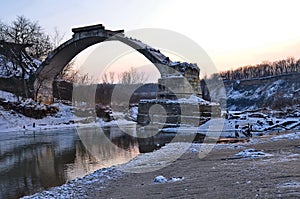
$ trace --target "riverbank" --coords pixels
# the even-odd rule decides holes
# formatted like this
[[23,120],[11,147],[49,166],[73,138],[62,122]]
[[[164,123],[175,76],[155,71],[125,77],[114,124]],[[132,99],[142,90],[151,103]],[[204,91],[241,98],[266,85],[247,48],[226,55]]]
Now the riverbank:
[[[226,144],[217,145],[203,158],[198,157],[209,145],[194,144],[172,143],[153,153],[139,155],[139,156],[128,163],[110,168],[100,170],[81,179],[74,180],[62,186],[53,188],[26,198],[142,198],[299,198],[300,194],[300,143],[300,132],[290,132],[287,134],[275,134],[254,138],[248,143]],[[160,183],[153,182],[154,178],[161,175],[167,178],[179,179]],[[182,150],[183,148],[188,150],[183,151],[183,155],[166,164],[166,159]],[[140,173],[126,173],[125,170],[131,170]],[[151,161],[147,163],[147,160],[157,157],[155,162]],[[142,172],[150,169],[160,168],[150,172]]]
[[122,125],[135,124],[135,122],[126,120],[122,118],[122,113],[117,113],[118,115],[117,119],[106,123],[103,119],[97,117],[93,118],[92,123],[87,117],[81,118],[74,115],[72,110],[72,106],[61,104],[63,103],[57,103],[52,105],[56,107],[60,110],[56,115],[52,116],[48,116],[41,119],[36,119],[25,116],[19,113],[3,110],[0,106],[0,132],[21,132],[36,131],[40,131],[60,129],[72,129],[78,127],[95,127],[99,126],[103,127],[108,126],[117,126]]
[[[194,127],[193,131],[197,131],[202,134],[214,135],[216,137],[242,137],[249,136],[244,133],[250,128],[254,135],[263,135],[270,131],[279,130],[277,131],[296,129],[300,129],[300,123],[299,118],[300,112],[299,107],[295,106],[294,109],[288,108],[285,110],[277,111],[269,109],[261,109],[246,111],[223,112],[224,118],[213,118],[204,124],[198,127]],[[113,120],[109,122],[105,122],[101,117],[96,117],[96,113],[88,113],[91,115],[80,117],[75,114],[74,108],[70,102],[62,101],[56,101],[58,102],[51,105],[58,112],[46,116],[40,119],[36,119],[24,116],[23,114],[13,110],[8,110],[0,106],[0,132],[25,131],[32,131],[58,129],[81,127],[106,126],[112,126],[130,124],[135,123],[129,118],[137,118],[138,108],[134,107],[128,112],[113,112],[112,115]],[[19,99],[11,93],[0,91],[0,98],[4,99],[8,102],[15,102]],[[182,125],[180,130],[185,131],[185,127],[188,133],[191,129],[191,127]],[[177,129],[169,128],[163,130],[166,131],[176,132]],[[40,106],[36,104],[38,108]],[[214,127],[219,126],[219,128]]]

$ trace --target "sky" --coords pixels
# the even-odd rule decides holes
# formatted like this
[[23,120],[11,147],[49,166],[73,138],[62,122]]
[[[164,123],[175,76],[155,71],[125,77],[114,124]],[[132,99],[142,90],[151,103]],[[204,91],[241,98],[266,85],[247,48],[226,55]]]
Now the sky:
[[22,15],[34,21],[38,21],[47,33],[51,34],[56,26],[61,33],[65,33],[65,39],[70,39],[72,34],[71,28],[102,23],[107,28],[112,30],[123,29],[127,31],[143,28],[162,28],[180,33],[191,39],[204,49],[219,70],[224,70],[231,69],[242,66],[261,63],[263,61],[273,61],[286,58],[292,56],[296,58],[300,58],[299,54],[300,50],[300,41],[299,10],[300,1],[294,0],[253,0],[249,1],[231,0],[212,0],[208,1],[196,0],[115,0],[108,1],[100,0],[88,0],[84,1],[80,0],[16,0],[12,1],[8,0],[1,0],[1,9],[0,18],[2,22],[8,23],[14,20],[18,15]]

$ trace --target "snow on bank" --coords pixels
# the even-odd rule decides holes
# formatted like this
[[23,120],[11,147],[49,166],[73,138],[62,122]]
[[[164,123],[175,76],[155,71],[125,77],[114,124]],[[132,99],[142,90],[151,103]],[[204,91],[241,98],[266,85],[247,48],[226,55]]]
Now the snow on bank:
[[214,102],[207,101],[201,98],[194,95],[192,95],[188,98],[181,98],[177,100],[176,101],[176,102],[183,103],[188,103],[193,104],[193,103],[205,105],[218,105],[218,103],[214,103]]
[[292,114],[291,114],[269,110],[263,110],[238,112],[236,111],[228,112],[224,112],[224,118],[212,118],[203,124],[198,127],[193,127],[185,125],[181,125],[181,127],[173,127],[165,128],[161,129],[161,132],[170,133],[197,133],[210,136],[211,137],[234,138],[236,137],[243,138],[248,138],[247,131],[250,126],[250,133],[254,136],[258,136],[267,135],[275,131],[280,132],[287,130],[296,130],[300,129],[299,115],[300,111],[296,108]]
[[11,102],[17,102],[18,99],[17,96],[14,95],[14,94],[0,90],[0,98],[5,99]]
[[272,154],[268,154],[261,151],[256,150],[252,148],[248,149],[247,149],[240,152],[234,155],[236,156],[246,158],[250,158],[265,157],[272,156]]
[[71,107],[61,104],[54,104],[54,106],[58,107],[60,111],[54,116],[48,116],[44,118],[40,119],[36,119],[27,117],[21,114],[14,111],[9,111],[3,110],[1,106],[0,108],[0,132],[24,131],[29,130],[41,130],[57,128],[61,128],[72,127],[71,122],[75,120],[74,119],[71,112]]
[[153,171],[160,169],[167,166],[177,159],[184,153],[187,151],[191,144],[192,143],[186,143],[176,142],[174,143],[170,143],[158,150],[150,153],[147,153],[139,155],[135,158],[129,162],[123,165],[120,165],[118,168],[122,171],[133,173],[141,173]]
[[51,199],[62,198],[66,199],[77,198],[87,198],[89,193],[91,189],[96,191],[101,189],[106,186],[107,183],[111,180],[115,180],[122,176],[123,174],[122,172],[118,170],[113,167],[105,169],[101,169],[97,171],[82,178],[80,178],[70,181],[67,183],[61,186],[55,187],[45,191],[29,196],[26,196],[22,198],[25,199],[42,199],[46,198]]
[[291,133],[279,135],[271,138],[271,140],[276,140],[289,139],[291,140],[296,139],[300,139],[300,132],[293,132],[295,133]]
[[193,104],[210,105],[219,105],[218,103],[207,101],[201,98],[194,95],[192,95],[188,98],[180,98],[176,100],[170,99],[143,99],[140,101],[145,103],[150,102],[160,102],[164,104],[175,104],[179,103],[186,104]]
[[[44,118],[40,119],[36,119],[24,116],[24,115],[12,110],[4,110],[0,105],[0,132],[22,131],[31,130],[38,130],[58,128],[58,126],[63,128],[70,127],[70,125],[74,120],[71,107],[60,103],[52,104],[60,110],[56,115],[52,116],[48,116]],[[9,102],[18,102],[18,97],[11,93],[3,91],[0,91],[0,98],[4,99]],[[27,99],[23,102],[25,107],[26,102],[30,102],[31,99]]]
[[[51,105],[59,109],[59,112],[52,116],[48,116],[41,119],[36,119],[25,116],[15,111],[11,110],[4,110],[0,105],[0,132],[5,132],[28,131],[34,131],[55,129],[62,128],[74,128],[80,126],[84,127],[103,126],[117,126],[131,124],[135,122],[125,120],[125,119],[121,118],[109,122],[105,122],[100,118],[95,118],[91,121],[85,121],[89,118],[83,117],[78,117],[73,114],[73,107],[71,106],[60,103],[55,103]],[[13,102],[17,102],[18,98],[13,94],[8,92],[0,91],[0,97],[8,101]]]

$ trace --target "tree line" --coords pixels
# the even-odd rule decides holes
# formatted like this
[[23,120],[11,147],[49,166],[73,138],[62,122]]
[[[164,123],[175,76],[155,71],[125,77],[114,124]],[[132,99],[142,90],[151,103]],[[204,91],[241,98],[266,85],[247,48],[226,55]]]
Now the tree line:
[[249,79],[260,78],[264,77],[281,75],[285,74],[298,73],[300,72],[300,59],[296,59],[293,57],[288,57],[288,58],[273,62],[265,61],[260,64],[255,65],[251,65],[240,67],[234,70],[228,70],[218,73],[212,74],[209,79],[213,80],[220,77],[224,80],[234,80]]
[[138,84],[145,83],[149,78],[149,74],[148,76],[145,72],[139,71],[135,68],[131,67],[131,68],[123,72],[117,74],[116,72],[105,72],[102,76],[101,80],[103,84],[113,84],[117,83],[125,85],[134,84]]

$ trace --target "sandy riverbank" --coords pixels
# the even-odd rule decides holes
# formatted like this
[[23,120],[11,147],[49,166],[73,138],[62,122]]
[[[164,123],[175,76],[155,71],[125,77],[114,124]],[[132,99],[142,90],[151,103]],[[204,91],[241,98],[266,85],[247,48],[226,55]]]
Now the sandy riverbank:
[[[266,137],[255,138],[249,143],[222,145],[217,145],[205,158],[199,159],[199,153],[204,148],[199,144],[192,144],[181,157],[174,160],[167,166],[164,165],[171,153],[162,153],[157,150],[158,157],[155,162],[143,162],[143,160],[149,160],[153,155],[146,154],[142,155],[126,164],[98,171],[81,179],[72,181],[65,185],[51,189],[35,195],[33,198],[54,198],[58,197],[69,198],[300,198],[300,133],[291,133],[287,135],[273,135]],[[147,167],[153,168],[153,166],[162,166],[163,168],[151,172],[141,173],[128,173],[120,171],[126,169],[135,167],[147,170]],[[183,177],[183,179],[175,182],[159,183],[154,183],[153,179],[161,174],[167,178],[176,177]],[[184,149],[185,145],[181,143],[177,144],[171,144],[167,151],[174,150]],[[242,151],[246,151],[238,156],[237,154]]]

